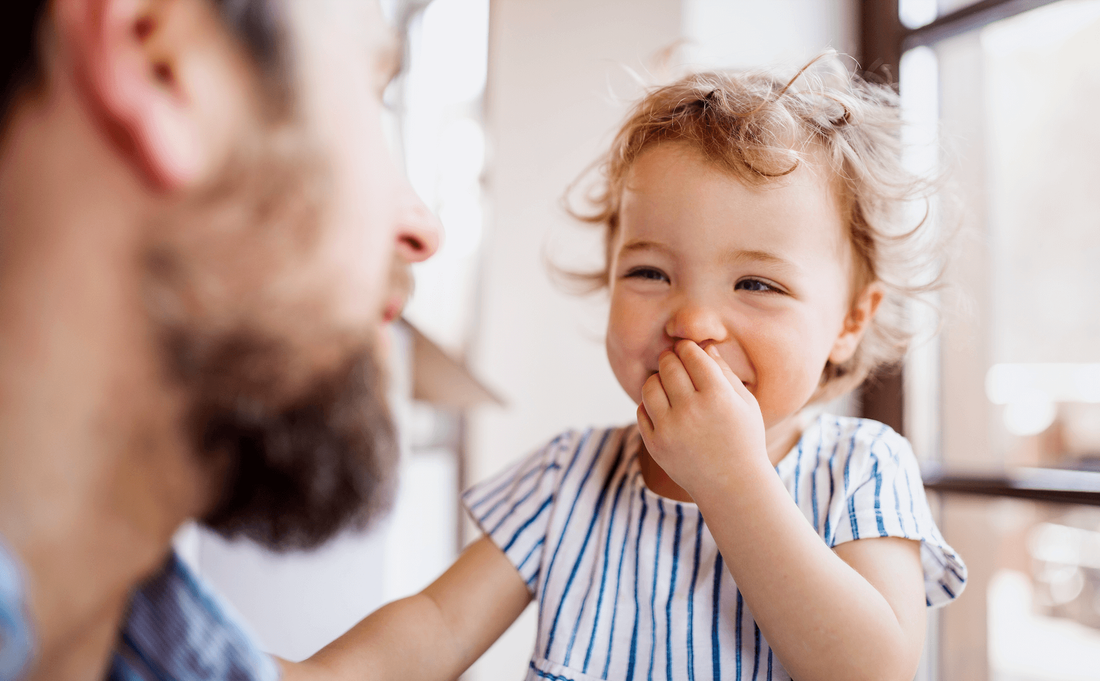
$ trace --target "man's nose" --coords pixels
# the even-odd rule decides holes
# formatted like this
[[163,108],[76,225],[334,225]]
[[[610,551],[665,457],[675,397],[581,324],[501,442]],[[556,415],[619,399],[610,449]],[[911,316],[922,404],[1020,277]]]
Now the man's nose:
[[399,216],[396,233],[396,254],[408,262],[420,262],[432,256],[439,248],[442,236],[442,226],[438,219],[427,207],[414,192],[411,187],[406,185],[404,189],[407,197],[404,208]]
[[699,300],[685,296],[682,300],[678,301],[666,325],[666,334],[673,339],[686,339],[701,344],[709,342],[721,342],[726,340],[727,332],[726,327],[717,311],[713,307]]

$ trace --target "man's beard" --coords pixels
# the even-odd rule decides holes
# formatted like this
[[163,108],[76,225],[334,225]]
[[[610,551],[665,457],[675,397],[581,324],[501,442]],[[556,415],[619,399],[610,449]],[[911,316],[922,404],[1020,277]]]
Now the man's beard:
[[220,500],[202,521],[227,538],[246,537],[267,547],[281,550],[313,548],[346,527],[361,528],[390,505],[397,448],[393,425],[383,397],[382,375],[369,348],[358,350],[336,369],[317,376],[296,396],[284,404],[272,404],[268,389],[286,363],[285,349],[276,341],[245,333],[218,338],[196,363],[194,338],[189,340],[184,332],[169,341],[170,361],[191,376],[185,432],[196,452],[223,458],[226,468]]
[[187,446],[218,472],[223,485],[203,523],[227,538],[246,537],[276,551],[314,548],[345,528],[361,529],[391,505],[397,450],[395,432],[384,397],[384,382],[372,342],[336,330],[325,300],[303,294],[294,300],[277,299],[277,276],[304,266],[317,240],[328,194],[315,157],[285,151],[280,154],[260,154],[234,166],[222,181],[153,228],[154,237],[145,254],[146,294],[152,326],[160,346],[166,380],[182,389],[185,405],[181,432]]

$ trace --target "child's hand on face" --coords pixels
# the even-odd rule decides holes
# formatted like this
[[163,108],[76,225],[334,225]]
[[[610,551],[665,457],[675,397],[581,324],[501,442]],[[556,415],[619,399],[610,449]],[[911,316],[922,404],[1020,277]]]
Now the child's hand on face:
[[653,459],[673,481],[694,497],[708,486],[721,485],[736,473],[741,464],[755,458],[767,462],[765,430],[758,403],[712,345],[705,350],[693,341],[680,340],[671,351],[664,351],[659,360],[659,373],[650,377],[642,388],[642,402],[637,411],[640,431],[646,447]]

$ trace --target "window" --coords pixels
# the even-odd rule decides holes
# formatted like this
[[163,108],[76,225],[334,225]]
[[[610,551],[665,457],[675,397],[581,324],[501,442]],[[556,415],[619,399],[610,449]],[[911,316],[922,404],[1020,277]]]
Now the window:
[[864,392],[864,410],[903,428],[927,466],[926,484],[941,504],[941,528],[971,568],[968,590],[959,601],[942,612],[935,629],[928,678],[1061,680],[1095,678],[1100,652],[1100,343],[1100,172],[1100,135],[1094,121],[1100,102],[1100,0],[901,0],[866,0],[862,10],[862,64],[878,74],[898,74],[906,114],[922,139],[921,126],[939,130],[932,158],[950,168],[963,209],[950,284],[961,304],[950,305],[940,341],[917,350],[901,381],[885,382]]

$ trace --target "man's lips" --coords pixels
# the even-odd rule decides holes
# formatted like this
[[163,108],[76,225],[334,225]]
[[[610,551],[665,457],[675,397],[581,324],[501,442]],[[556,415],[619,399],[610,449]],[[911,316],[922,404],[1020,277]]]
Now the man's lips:
[[388,297],[382,312],[382,318],[383,324],[388,324],[399,318],[412,292],[413,286],[413,279],[409,264],[398,259],[393,262],[390,273]]

